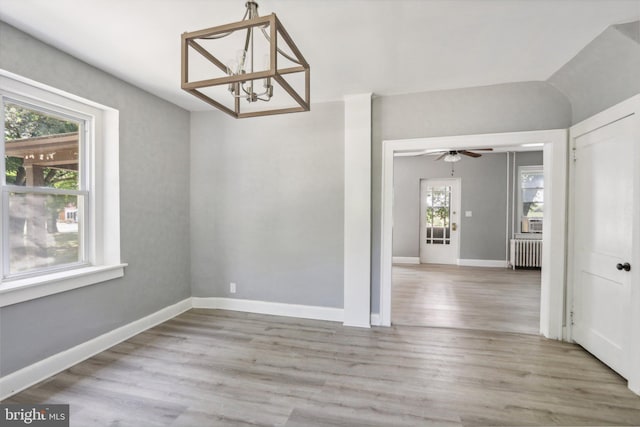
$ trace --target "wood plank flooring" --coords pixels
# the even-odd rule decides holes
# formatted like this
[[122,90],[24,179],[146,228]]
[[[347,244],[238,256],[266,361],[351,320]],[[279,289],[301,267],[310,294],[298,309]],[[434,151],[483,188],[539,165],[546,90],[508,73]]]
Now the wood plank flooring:
[[519,270],[434,264],[407,265],[395,264],[393,270],[391,319],[393,324],[403,325],[459,328],[535,334],[539,334],[540,292],[540,270]]
[[624,380],[579,347],[531,335],[455,329],[400,326],[365,329],[345,327],[336,323],[214,310],[194,309],[128,340],[11,398],[7,403],[70,403],[72,426],[186,426],[272,425],[279,426],[404,426],[589,425],[640,425],[640,397],[629,391]]

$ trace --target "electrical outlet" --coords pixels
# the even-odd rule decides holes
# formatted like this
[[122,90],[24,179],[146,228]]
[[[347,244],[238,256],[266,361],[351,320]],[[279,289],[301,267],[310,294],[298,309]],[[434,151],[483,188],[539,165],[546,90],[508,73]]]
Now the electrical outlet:
[[236,293],[236,283],[232,282],[230,284],[230,293]]

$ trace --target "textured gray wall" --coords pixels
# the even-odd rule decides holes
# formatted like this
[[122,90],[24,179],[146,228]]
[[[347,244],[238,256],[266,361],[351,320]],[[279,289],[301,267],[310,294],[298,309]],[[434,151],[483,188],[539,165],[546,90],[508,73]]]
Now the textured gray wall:
[[381,219],[380,215],[381,203],[381,169],[382,141],[386,140],[425,137],[568,128],[571,122],[571,108],[567,99],[556,89],[546,82],[524,82],[490,86],[374,98],[373,102],[372,157],[372,312],[379,312],[380,284],[380,253]]
[[585,47],[571,60],[549,78],[548,82],[554,86],[567,96],[571,103],[573,112],[572,124],[577,123],[640,92],[640,22],[635,22],[610,27]]
[[171,104],[113,77],[27,35],[0,21],[0,67],[15,73],[117,109],[120,113],[120,188],[121,210],[121,255],[123,261],[129,263],[124,278],[6,307],[0,308],[0,373],[4,375],[138,319],[190,296],[189,247],[189,113]]
[[[191,214],[192,292],[195,297],[223,297],[333,307],[343,307],[344,129],[344,108],[342,103],[314,104],[312,112],[242,120],[236,120],[217,112],[192,113]],[[237,282],[237,294],[229,294],[229,282]]]

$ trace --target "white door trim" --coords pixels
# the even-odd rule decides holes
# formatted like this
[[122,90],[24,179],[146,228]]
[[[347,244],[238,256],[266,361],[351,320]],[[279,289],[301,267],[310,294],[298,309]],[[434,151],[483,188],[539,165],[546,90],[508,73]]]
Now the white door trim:
[[[628,154],[634,156],[634,164],[640,164],[640,95],[636,95],[571,127],[569,134],[569,147],[575,147],[575,139],[587,133],[628,116],[635,115],[635,151]],[[567,271],[567,311],[566,315],[567,335],[568,340],[573,340],[573,332],[571,326],[570,309],[573,304],[574,294],[574,273],[573,269],[574,255],[574,245],[573,238],[575,230],[575,203],[574,198],[575,192],[574,165],[571,160],[569,171],[569,187],[568,232]],[[627,379],[629,388],[637,394],[640,394],[640,339],[630,339],[629,348],[629,370],[630,374]],[[631,314],[630,337],[640,337],[640,309],[640,287],[637,279],[632,283],[631,292]],[[640,267],[640,227],[634,227],[632,238],[633,245],[631,265],[636,268],[636,273]],[[636,170],[634,178],[634,212],[640,212],[640,173]]]
[[564,254],[566,247],[565,223],[566,219],[567,140],[567,129],[555,130],[426,138],[383,141],[382,176],[381,236],[380,283],[380,325],[391,326],[392,241],[394,153],[398,153],[419,150],[431,150],[492,147],[517,147],[523,144],[544,143],[545,195],[543,243],[548,250],[544,251],[542,263],[540,331],[547,338],[562,339],[564,310],[565,306],[565,257],[557,254]]
[[371,93],[344,96],[344,103],[344,246],[344,322],[345,326],[370,327],[371,253],[371,228],[370,224],[371,206]]

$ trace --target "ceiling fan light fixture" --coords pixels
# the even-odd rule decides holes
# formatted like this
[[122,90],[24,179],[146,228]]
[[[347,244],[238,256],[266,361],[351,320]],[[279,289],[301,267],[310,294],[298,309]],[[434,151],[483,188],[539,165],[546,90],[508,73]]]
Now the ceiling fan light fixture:
[[450,152],[445,156],[443,160],[446,162],[450,162],[451,163],[460,161],[463,158],[456,152]]
[[[183,33],[181,39],[181,88],[194,96],[236,118],[243,118],[306,111],[310,111],[310,67],[300,51],[275,14],[260,17],[257,12],[258,4],[254,1],[247,1],[245,13],[241,21],[196,31]],[[212,45],[234,34],[240,34],[242,42],[237,48],[236,59],[226,63],[214,54]],[[241,100],[251,104],[261,102],[269,102],[271,98],[286,93],[298,106],[292,107],[273,106],[273,108],[254,111],[243,111]],[[192,81],[190,77],[190,65],[194,66],[197,60],[211,66],[210,70],[217,73],[217,77]],[[284,76],[290,77],[296,74],[304,76],[304,91],[295,89]],[[225,88],[224,94],[207,90],[216,87]],[[274,83],[277,83],[282,90],[274,95]],[[264,58],[264,66],[258,64],[258,57]],[[222,100],[219,96],[227,97]]]

